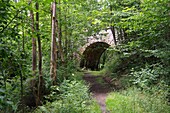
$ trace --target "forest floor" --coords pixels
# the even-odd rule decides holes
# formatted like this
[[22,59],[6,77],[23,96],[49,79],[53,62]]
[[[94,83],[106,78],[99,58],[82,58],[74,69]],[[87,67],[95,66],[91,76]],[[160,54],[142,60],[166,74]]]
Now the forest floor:
[[105,81],[104,77],[99,75],[92,75],[91,73],[85,72],[83,78],[90,86],[90,92],[92,93],[92,97],[96,99],[98,103],[99,104],[102,111],[102,113],[107,113],[106,108],[106,102],[105,104],[106,98],[109,92],[113,91],[114,88],[109,83]]

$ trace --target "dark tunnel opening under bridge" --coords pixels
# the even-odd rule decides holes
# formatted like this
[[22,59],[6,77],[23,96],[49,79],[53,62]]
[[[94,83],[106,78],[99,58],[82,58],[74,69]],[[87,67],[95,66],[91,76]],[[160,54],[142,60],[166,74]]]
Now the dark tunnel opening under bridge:
[[80,62],[80,67],[83,68],[93,70],[99,70],[100,59],[102,55],[105,51],[110,45],[105,42],[97,42],[90,44],[87,48],[86,46],[84,53],[83,51],[83,55]]

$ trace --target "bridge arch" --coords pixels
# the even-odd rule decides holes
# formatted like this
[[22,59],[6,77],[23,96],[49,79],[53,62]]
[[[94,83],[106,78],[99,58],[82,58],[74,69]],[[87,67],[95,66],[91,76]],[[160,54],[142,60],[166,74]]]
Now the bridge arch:
[[99,68],[100,58],[104,51],[110,46],[111,46],[111,45],[105,42],[96,42],[92,43],[86,47],[84,51],[82,53],[82,57],[80,63],[80,67],[83,68],[94,70],[98,70]]

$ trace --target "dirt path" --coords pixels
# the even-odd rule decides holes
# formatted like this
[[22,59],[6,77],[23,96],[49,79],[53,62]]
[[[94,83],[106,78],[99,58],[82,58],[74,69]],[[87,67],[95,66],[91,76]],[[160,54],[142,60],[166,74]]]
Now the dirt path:
[[101,76],[96,76],[92,75],[89,73],[85,73],[83,78],[86,82],[90,84],[90,90],[92,93],[93,98],[95,98],[100,106],[100,107],[102,111],[102,113],[107,113],[106,110],[106,104],[105,102],[107,94],[112,91],[112,89],[110,85],[104,81],[103,77]]

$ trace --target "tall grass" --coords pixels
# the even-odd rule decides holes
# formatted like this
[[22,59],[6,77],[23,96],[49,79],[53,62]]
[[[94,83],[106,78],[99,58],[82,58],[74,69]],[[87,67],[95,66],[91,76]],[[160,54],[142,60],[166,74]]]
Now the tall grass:
[[112,113],[170,113],[170,105],[169,107],[165,100],[161,99],[159,94],[157,95],[153,95],[143,92],[145,91],[140,91],[135,88],[131,88],[126,91],[118,92],[113,92],[109,94],[106,100],[106,102],[107,110],[111,112]]

